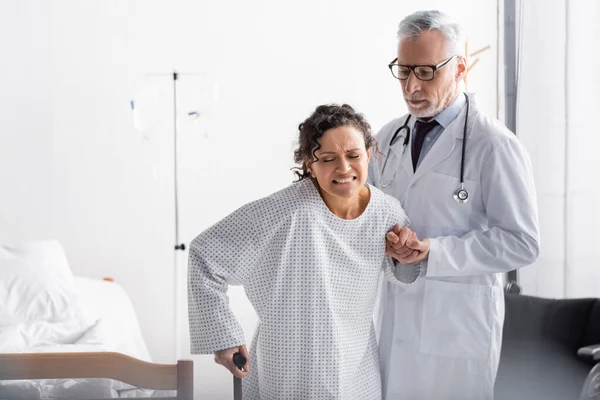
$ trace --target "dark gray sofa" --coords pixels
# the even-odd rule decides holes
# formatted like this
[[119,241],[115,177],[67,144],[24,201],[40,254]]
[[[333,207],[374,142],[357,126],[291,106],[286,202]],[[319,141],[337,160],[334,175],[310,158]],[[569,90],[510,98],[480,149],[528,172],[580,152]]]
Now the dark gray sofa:
[[[591,298],[555,300],[515,294],[505,294],[506,314],[503,335],[503,344],[499,368],[495,388],[495,400],[578,400],[587,377],[596,362],[590,354],[584,355],[598,349],[600,342],[600,300]],[[591,399],[596,397],[585,397]]]

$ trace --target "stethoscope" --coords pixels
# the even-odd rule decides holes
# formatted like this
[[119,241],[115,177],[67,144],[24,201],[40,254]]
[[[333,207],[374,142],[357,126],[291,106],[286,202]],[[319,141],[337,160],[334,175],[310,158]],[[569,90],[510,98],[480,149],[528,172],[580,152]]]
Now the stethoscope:
[[[466,103],[467,107],[463,132],[463,137],[461,161],[460,180],[460,186],[453,194],[454,199],[459,203],[464,203],[468,202],[469,194],[467,190],[464,186],[464,166],[466,146],[467,136],[467,124],[470,106],[470,100],[467,94],[463,93],[466,99]],[[384,161],[380,176],[383,178],[385,169],[389,158],[392,146],[398,141],[401,136],[398,135],[404,130],[406,130],[406,134],[404,137],[402,155],[404,153],[410,139],[410,128],[408,125],[412,116],[409,114],[403,125],[398,128],[394,133],[390,141],[387,154]],[[393,182],[397,172],[396,172],[390,181],[386,186],[382,183],[381,188],[388,188]]]

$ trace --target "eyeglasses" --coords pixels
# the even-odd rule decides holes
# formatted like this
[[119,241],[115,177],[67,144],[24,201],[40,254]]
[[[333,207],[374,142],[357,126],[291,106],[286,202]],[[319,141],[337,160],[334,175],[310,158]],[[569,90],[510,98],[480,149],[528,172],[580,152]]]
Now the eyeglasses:
[[417,78],[423,81],[429,81],[434,79],[436,71],[441,68],[447,64],[453,59],[458,57],[458,55],[455,55],[447,59],[436,65],[400,65],[395,63],[399,58],[395,58],[388,66],[391,72],[394,77],[400,80],[407,80],[412,70]]

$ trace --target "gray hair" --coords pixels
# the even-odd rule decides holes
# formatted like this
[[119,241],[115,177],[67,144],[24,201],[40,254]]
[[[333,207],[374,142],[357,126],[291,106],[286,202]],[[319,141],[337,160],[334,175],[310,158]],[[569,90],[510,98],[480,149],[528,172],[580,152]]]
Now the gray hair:
[[454,55],[464,55],[464,46],[463,29],[459,24],[446,14],[436,10],[429,11],[418,11],[406,17],[399,23],[398,32],[398,40],[407,37],[414,40],[424,31],[436,30],[442,33],[447,40],[448,46],[449,56]]

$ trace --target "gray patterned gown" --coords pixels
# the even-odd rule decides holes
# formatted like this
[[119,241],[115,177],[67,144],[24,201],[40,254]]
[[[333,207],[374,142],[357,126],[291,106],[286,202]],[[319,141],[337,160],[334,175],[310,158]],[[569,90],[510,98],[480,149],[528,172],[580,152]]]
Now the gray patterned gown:
[[[408,220],[398,201],[370,185],[371,200],[362,215],[353,220],[345,220],[337,217],[328,209],[311,180],[303,180],[267,197],[245,205],[205,231],[193,240],[190,247],[188,285],[191,349],[193,354],[204,354],[245,344],[244,334],[228,305],[227,284],[242,284],[249,299],[257,313],[259,320],[250,349],[250,373],[243,381],[244,399],[322,399],[365,400],[381,398],[380,379],[373,313],[381,271],[387,280],[402,284],[394,275],[396,267],[385,254],[385,234],[396,224],[406,225]],[[417,269],[399,280],[409,282],[418,278]]]

